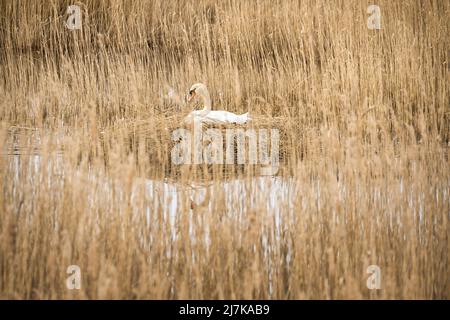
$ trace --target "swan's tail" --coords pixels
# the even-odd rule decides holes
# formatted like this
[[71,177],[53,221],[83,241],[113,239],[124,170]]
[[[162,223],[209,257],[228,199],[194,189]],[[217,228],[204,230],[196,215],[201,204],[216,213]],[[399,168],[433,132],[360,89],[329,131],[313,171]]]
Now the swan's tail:
[[240,124],[244,124],[251,120],[251,118],[249,114],[249,112],[243,114],[239,116],[238,117],[238,118],[236,122],[236,123]]

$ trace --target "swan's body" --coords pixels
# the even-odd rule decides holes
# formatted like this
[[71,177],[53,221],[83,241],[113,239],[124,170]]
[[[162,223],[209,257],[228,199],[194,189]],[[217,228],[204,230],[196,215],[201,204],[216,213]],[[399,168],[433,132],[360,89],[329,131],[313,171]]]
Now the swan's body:
[[250,119],[248,112],[241,115],[238,115],[231,112],[225,111],[211,111],[211,101],[209,93],[205,85],[201,83],[197,83],[192,86],[189,92],[188,101],[191,101],[195,96],[199,96],[203,101],[205,107],[201,110],[192,111],[185,117],[184,122],[188,124],[196,123],[215,124],[243,124],[247,123]]
[[245,124],[249,119],[248,113],[240,115],[235,114],[231,112],[223,111],[209,111],[200,110],[196,111],[193,111],[184,119],[186,123],[200,122],[207,124]]

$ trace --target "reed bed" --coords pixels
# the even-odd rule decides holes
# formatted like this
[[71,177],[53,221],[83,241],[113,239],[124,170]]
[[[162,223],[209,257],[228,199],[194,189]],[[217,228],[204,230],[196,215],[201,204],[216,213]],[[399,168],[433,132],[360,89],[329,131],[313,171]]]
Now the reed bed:
[[[0,299],[17,299],[450,299],[449,274],[450,161],[449,54],[450,4],[444,1],[378,1],[382,16],[382,30],[367,29],[368,1],[350,0],[260,1],[150,1],[86,0],[77,2],[4,0],[0,4],[0,149]],[[201,81],[209,86],[214,109],[251,114],[253,120],[246,128],[280,129],[280,169],[275,176],[260,176],[257,165],[175,165],[171,162],[172,134],[195,105],[185,103],[184,96],[190,84]],[[64,25],[70,3],[82,7],[82,30],[68,30]],[[67,287],[67,267],[80,266],[82,288],[73,290]],[[370,264],[381,269],[381,289],[371,290],[366,286]],[[201,201],[193,201],[190,192],[200,188],[205,194]]]

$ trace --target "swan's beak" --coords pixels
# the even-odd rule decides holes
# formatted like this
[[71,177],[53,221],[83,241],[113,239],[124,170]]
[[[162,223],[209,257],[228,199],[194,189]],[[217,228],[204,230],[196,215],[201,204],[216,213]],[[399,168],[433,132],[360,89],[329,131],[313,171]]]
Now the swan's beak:
[[192,90],[187,94],[186,98],[187,102],[189,102],[193,100],[196,94],[194,90]]

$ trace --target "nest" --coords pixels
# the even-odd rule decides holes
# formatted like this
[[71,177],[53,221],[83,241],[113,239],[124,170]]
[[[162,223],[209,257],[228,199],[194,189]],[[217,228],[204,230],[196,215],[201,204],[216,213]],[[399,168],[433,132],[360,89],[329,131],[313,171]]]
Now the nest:
[[[173,115],[175,116],[155,117],[144,120],[124,121],[115,125],[112,130],[121,137],[125,138],[125,142],[129,151],[134,153],[138,156],[138,150],[144,146],[146,159],[150,167],[154,167],[157,170],[164,172],[164,177],[172,177],[180,175],[183,171],[188,170],[189,172],[198,171],[203,176],[210,174],[217,176],[217,172],[222,172],[224,177],[231,174],[235,176],[241,173],[248,174],[249,170],[257,174],[260,164],[248,164],[250,163],[239,164],[238,159],[238,147],[234,141],[234,160],[233,164],[215,164],[195,163],[194,159],[189,163],[181,165],[172,163],[172,149],[181,141],[174,141],[173,134],[177,129],[184,129],[193,134],[193,127],[188,125],[182,125],[184,117],[181,115]],[[223,154],[225,160],[227,142],[225,140],[230,129],[246,132],[253,130],[256,132],[261,129],[266,129],[270,137],[272,128],[278,130],[279,140],[278,138],[279,162],[282,166],[283,161],[287,159],[290,141],[293,137],[288,135],[290,129],[286,118],[279,117],[275,118],[252,117],[251,121],[244,125],[238,125],[234,124],[226,125],[202,125],[202,134],[209,129],[215,129],[215,132],[219,132],[223,138]],[[245,143],[246,152],[248,153],[248,139]],[[269,145],[269,156],[271,150]],[[245,159],[248,161],[247,154]]]

